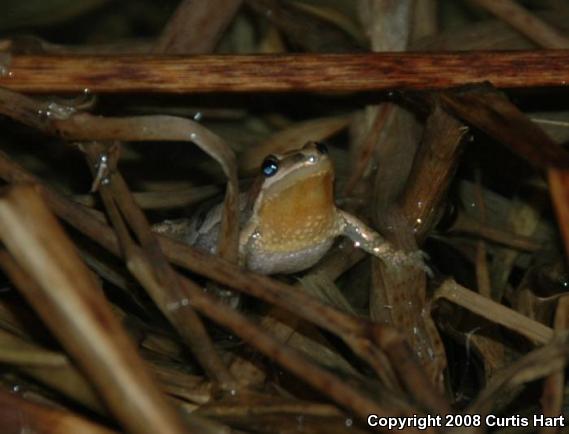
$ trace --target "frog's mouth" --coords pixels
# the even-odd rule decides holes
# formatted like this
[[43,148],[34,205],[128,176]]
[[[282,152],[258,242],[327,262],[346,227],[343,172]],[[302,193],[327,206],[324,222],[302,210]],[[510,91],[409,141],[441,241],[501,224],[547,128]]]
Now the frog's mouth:
[[[315,189],[320,183],[314,181],[320,177],[322,182],[328,181],[331,187],[333,180],[332,167],[330,162],[323,164],[307,165],[300,168],[294,168],[288,172],[282,172],[280,179],[273,183],[266,182],[263,191],[264,200],[273,201],[285,191],[295,188],[307,188],[307,185],[312,185]],[[324,177],[328,174],[331,176]]]

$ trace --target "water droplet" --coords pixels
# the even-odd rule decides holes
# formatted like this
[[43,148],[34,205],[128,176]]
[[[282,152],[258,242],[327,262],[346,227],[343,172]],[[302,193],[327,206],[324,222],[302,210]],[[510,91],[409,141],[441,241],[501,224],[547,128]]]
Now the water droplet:
[[417,218],[416,221],[417,224],[420,225],[424,222],[422,220],[421,218]]
[[[95,164],[95,168],[99,169],[97,170],[96,179],[102,179],[102,183],[106,178],[106,177],[108,169],[108,156],[105,154],[100,154],[98,160]],[[107,184],[109,182],[108,178],[107,180]]]
[[357,241],[355,242],[354,243],[354,247],[359,248],[361,244],[361,243]]
[[67,119],[76,113],[76,108],[72,106],[65,105],[55,102],[51,102],[47,105],[47,109],[46,113],[48,117],[52,117],[59,120],[63,120]]
[[180,305],[180,302],[176,301],[175,302],[171,302],[166,304],[167,311],[168,310],[173,311],[179,309]]
[[201,121],[201,120],[203,117],[203,113],[198,111],[193,117],[193,120],[197,122]]

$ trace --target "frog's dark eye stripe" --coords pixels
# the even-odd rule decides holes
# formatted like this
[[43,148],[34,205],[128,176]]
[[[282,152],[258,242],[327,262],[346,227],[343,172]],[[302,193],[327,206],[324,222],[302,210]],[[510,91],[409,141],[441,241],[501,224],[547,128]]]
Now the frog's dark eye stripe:
[[272,156],[267,156],[263,162],[262,167],[262,172],[265,176],[266,177],[270,177],[274,175],[278,172],[279,166],[279,162],[276,157]]
[[324,155],[325,155],[329,152],[327,147],[324,143],[318,142],[315,143],[317,151],[321,154]]

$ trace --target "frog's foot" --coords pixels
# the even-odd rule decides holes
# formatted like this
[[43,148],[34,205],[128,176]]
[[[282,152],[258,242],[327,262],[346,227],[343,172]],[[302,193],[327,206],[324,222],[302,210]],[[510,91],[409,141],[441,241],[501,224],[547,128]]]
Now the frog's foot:
[[231,309],[236,310],[241,306],[242,298],[240,293],[227,289],[216,284],[209,284],[203,288],[205,292],[213,295],[222,303],[230,307]]
[[153,224],[151,228],[153,232],[173,238],[180,241],[192,244],[195,232],[190,219],[177,219],[175,220],[165,220],[159,223]]
[[412,252],[405,252],[401,250],[397,250],[389,246],[377,250],[375,255],[390,265],[400,268],[405,267],[410,267],[420,269],[426,272],[429,277],[433,277],[433,273],[429,266],[426,264],[425,260],[428,259],[428,255],[420,249]]

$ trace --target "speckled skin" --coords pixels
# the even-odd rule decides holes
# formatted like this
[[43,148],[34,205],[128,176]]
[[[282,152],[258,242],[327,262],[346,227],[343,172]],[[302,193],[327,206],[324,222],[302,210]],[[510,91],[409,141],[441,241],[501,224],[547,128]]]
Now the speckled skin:
[[[396,250],[379,235],[354,216],[336,208],[333,195],[334,170],[330,160],[323,147],[311,142],[295,152],[268,157],[278,165],[276,173],[263,177],[256,198],[252,202],[247,195],[240,195],[240,263],[251,270],[263,274],[292,273],[304,270],[312,266],[322,258],[332,245],[336,236],[343,235],[352,239],[356,245],[387,262],[397,265],[408,263],[425,268],[420,251],[409,254]],[[205,217],[164,222],[153,227],[155,231],[169,235],[215,254],[222,208],[218,204]]]

